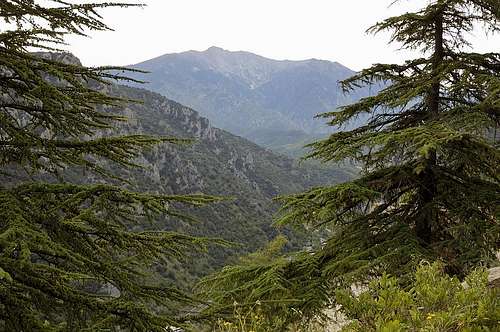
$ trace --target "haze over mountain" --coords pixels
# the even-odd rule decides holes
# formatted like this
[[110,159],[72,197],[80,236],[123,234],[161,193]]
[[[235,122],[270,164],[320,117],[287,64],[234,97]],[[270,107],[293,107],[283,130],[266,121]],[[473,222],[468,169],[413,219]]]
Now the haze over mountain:
[[212,121],[216,126],[249,139],[259,144],[283,152],[294,150],[306,142],[328,134],[333,129],[325,125],[325,119],[314,119],[315,115],[333,110],[369,94],[368,89],[361,89],[347,95],[342,92],[338,83],[342,79],[352,76],[355,72],[336,62],[313,59],[300,61],[273,60],[247,52],[230,52],[214,46],[202,52],[194,51],[164,55],[129,67],[148,71],[148,74],[134,73],[129,76],[149,82],[141,87],[154,91],[195,109]]

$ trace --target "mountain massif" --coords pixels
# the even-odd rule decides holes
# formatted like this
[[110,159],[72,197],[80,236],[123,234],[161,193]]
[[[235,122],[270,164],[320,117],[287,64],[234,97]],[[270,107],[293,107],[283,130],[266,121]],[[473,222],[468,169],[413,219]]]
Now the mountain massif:
[[356,73],[337,62],[312,59],[303,61],[273,60],[247,52],[230,52],[214,46],[202,52],[194,51],[165,55],[130,66],[149,73],[133,73],[131,77],[148,82],[143,87],[154,91],[195,109],[212,121],[214,125],[276,151],[293,154],[305,143],[323,136],[332,131],[321,119],[313,118],[318,114],[331,111],[369,94],[368,89],[361,89],[348,95],[343,93],[338,82]]
[[[182,270],[184,265],[175,263],[164,275],[173,279],[180,285],[189,284],[192,279],[222,266],[231,257],[236,257],[259,249],[279,233],[284,233],[290,240],[288,249],[306,244],[308,240],[302,235],[286,229],[278,229],[273,226],[273,218],[279,207],[273,199],[280,195],[296,193],[312,187],[345,181],[354,176],[350,168],[327,168],[301,163],[284,155],[275,153],[248,140],[212,126],[211,122],[192,109],[159,94],[145,89],[114,84],[105,85],[90,82],[94,87],[107,93],[128,100],[108,111],[125,117],[128,121],[120,122],[112,129],[104,129],[99,136],[143,134],[184,139],[191,142],[179,144],[164,143],[142,153],[135,163],[143,166],[139,168],[125,168],[109,163],[102,164],[115,176],[127,180],[123,185],[135,191],[165,194],[207,194],[225,198],[225,200],[202,207],[182,207],[182,211],[194,219],[179,219],[167,217],[154,226],[161,229],[181,231],[191,235],[227,240],[236,245],[228,247],[212,246],[207,255],[196,256],[196,263],[188,264],[189,271]],[[88,183],[116,182],[112,179],[73,167],[62,171],[57,179],[48,174],[40,175],[43,180],[53,181],[68,180],[74,183]],[[72,54],[37,53],[38,56],[76,65],[82,65]],[[21,180],[25,179],[24,171],[15,168],[10,171]],[[12,180],[0,176],[0,180],[6,183]]]
[[[273,152],[245,139],[212,126],[209,120],[201,116],[194,110],[156,93],[143,89],[112,84],[99,88],[106,90],[108,94],[135,101],[131,103],[125,102],[111,111],[129,119],[112,130],[104,131],[102,135],[118,135],[145,134],[190,139],[191,144],[163,144],[143,153],[136,162],[144,167],[125,169],[108,164],[114,175],[126,179],[129,187],[134,190],[168,194],[201,193],[225,197],[227,200],[199,208],[190,208],[184,211],[199,221],[181,221],[170,218],[164,219],[158,226],[164,229],[176,229],[192,235],[224,239],[239,244],[228,248],[215,247],[205,256],[190,266],[189,271],[182,271],[181,265],[175,266],[165,273],[182,285],[189,282],[190,277],[203,274],[220,266],[232,255],[238,255],[256,250],[280,232],[271,225],[278,206],[273,200],[276,196],[301,191],[310,187],[347,180],[352,176],[347,169],[326,169],[309,165],[305,167],[292,159]],[[60,175],[74,182],[91,183],[109,181],[102,177],[71,168]],[[79,60],[70,54],[39,54],[65,63],[80,64]],[[298,245],[300,236],[292,234],[286,230],[282,230],[292,239],[290,246]]]

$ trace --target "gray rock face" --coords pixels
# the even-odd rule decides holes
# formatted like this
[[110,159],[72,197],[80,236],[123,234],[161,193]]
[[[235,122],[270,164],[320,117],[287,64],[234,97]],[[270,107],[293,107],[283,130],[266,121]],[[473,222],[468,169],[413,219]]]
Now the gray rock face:
[[491,287],[493,287],[500,288],[500,267],[496,267],[488,270],[488,281]]
[[[285,145],[301,143],[329,133],[333,129],[325,125],[325,120],[313,118],[318,114],[331,111],[369,94],[369,90],[365,88],[345,96],[337,82],[356,73],[336,62],[317,60],[313,59],[301,61],[281,61],[269,59],[247,52],[229,52],[214,46],[203,52],[192,51],[175,54],[168,54],[131,66],[131,67],[148,71],[148,74],[131,74],[136,78],[149,82],[143,87],[162,94],[195,109],[212,121],[214,125],[273,149],[277,145]],[[276,143],[284,139],[286,144]]]
[[80,59],[78,58],[74,55],[70,53],[61,53],[41,52],[32,53],[40,58],[44,58],[50,60],[57,61],[62,63],[80,66],[82,65]]

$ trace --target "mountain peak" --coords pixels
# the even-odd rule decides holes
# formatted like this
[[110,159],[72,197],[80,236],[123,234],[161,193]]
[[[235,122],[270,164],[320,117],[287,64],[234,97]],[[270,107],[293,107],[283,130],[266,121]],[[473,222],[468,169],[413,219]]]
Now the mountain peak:
[[209,53],[222,52],[228,52],[228,51],[222,48],[216,46],[213,46],[209,47],[207,50],[203,51]]
[[[246,51],[226,50],[220,47],[213,46],[203,51],[196,50],[164,56],[138,64],[133,68],[145,70],[151,73],[148,77],[135,76],[151,82],[150,88],[198,110],[218,126],[270,147],[279,144],[301,146],[310,141],[308,137],[317,137],[329,133],[333,130],[322,121],[314,117],[318,114],[329,112],[360,98],[369,95],[370,91],[361,89],[346,96],[339,87],[338,82],[351,76],[356,73],[336,62],[314,58],[303,60],[277,60],[268,58]],[[273,138],[263,143],[266,135]],[[297,130],[304,134],[297,135]]]

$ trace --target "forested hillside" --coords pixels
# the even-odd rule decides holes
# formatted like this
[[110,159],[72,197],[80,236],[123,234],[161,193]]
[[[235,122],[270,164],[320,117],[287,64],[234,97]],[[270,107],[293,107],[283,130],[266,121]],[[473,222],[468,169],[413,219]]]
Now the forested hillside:
[[[210,122],[191,109],[155,93],[140,89],[121,86],[114,86],[111,90],[113,94],[140,101],[140,103],[130,104],[122,111],[129,121],[117,131],[121,134],[130,133],[140,133],[192,139],[191,143],[179,146],[173,145],[161,145],[144,154],[139,161],[145,168],[125,175],[139,190],[166,193],[202,193],[227,197],[227,201],[191,211],[200,221],[190,225],[181,225],[184,232],[201,236],[218,237],[241,244],[231,249],[212,253],[204,266],[196,265],[197,272],[203,273],[221,266],[228,254],[251,252],[261,247],[278,233],[273,224],[273,217],[279,205],[273,201],[276,196],[298,192],[304,189],[326,184],[344,182],[356,174],[350,173],[350,168],[338,168],[324,169],[320,167],[302,165],[298,162],[265,149],[247,140],[211,126]],[[296,249],[299,242],[292,242]]]
[[[263,148],[247,140],[212,126],[209,120],[200,116],[196,111],[153,92],[114,84],[107,86],[98,86],[114,96],[135,101],[122,103],[121,107],[115,107],[113,111],[126,117],[127,122],[117,123],[114,129],[103,131],[100,136],[141,134],[172,137],[189,140],[183,144],[161,144],[143,153],[135,161],[141,168],[123,169],[111,164],[114,174],[127,180],[129,189],[166,194],[186,194],[201,193],[225,197],[225,201],[185,211],[196,218],[196,222],[180,222],[174,218],[161,222],[160,229],[178,230],[193,235],[219,238],[234,242],[234,246],[228,248],[212,247],[211,252],[195,263],[189,264],[189,272],[178,266],[166,272],[185,286],[195,278],[221,267],[228,257],[234,257],[257,250],[280,232],[273,224],[273,218],[279,205],[273,201],[276,196],[300,192],[305,189],[321,185],[343,182],[355,176],[348,167],[344,168],[339,167],[326,169],[310,165],[302,165],[297,161]],[[85,183],[110,182],[102,177],[82,172],[78,168],[61,173],[62,179]],[[293,233],[286,229],[282,229],[290,238],[289,249],[299,249],[312,237]],[[39,56],[80,66],[80,61],[71,54],[39,54]]]

